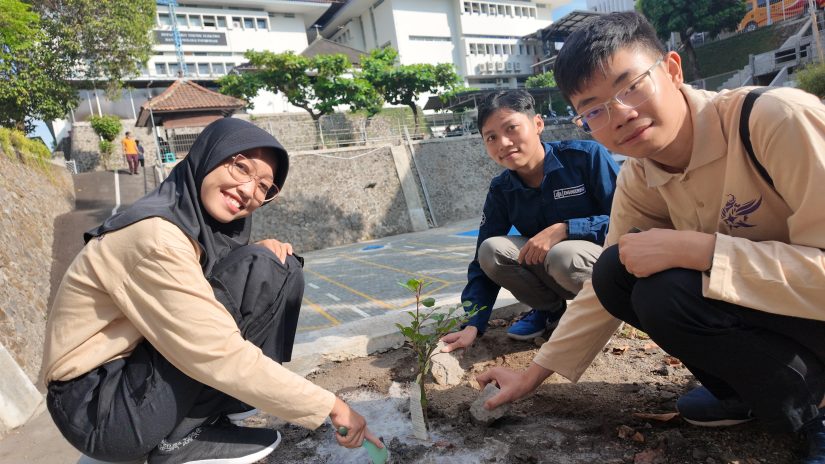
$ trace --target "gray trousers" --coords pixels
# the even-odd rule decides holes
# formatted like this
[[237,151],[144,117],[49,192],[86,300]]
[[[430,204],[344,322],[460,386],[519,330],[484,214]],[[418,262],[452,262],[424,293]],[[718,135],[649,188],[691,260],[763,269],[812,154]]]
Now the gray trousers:
[[529,239],[521,236],[498,236],[489,238],[482,243],[478,251],[478,261],[485,274],[498,285],[508,290],[521,302],[535,309],[545,311],[554,311],[559,309],[567,299],[572,299],[581,290],[583,283],[591,277],[592,269],[602,250],[601,246],[588,241],[578,240],[569,240],[560,242],[550,249],[542,265],[523,265],[518,263],[519,252]]

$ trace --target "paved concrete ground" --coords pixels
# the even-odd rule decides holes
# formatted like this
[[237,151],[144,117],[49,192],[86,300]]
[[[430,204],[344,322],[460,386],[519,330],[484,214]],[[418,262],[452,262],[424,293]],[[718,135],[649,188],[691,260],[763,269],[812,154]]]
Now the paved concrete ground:
[[[305,253],[305,294],[292,361],[286,366],[304,375],[326,360],[350,358],[401,345],[403,341],[395,326],[396,321],[404,323],[410,319],[405,310],[413,309],[415,299],[397,283],[415,277],[432,282],[425,294],[436,299],[437,306],[446,307],[459,303],[461,291],[466,281],[467,266],[472,258],[476,239],[472,234],[479,221],[469,220],[439,228],[361,243]],[[155,186],[148,169],[145,175],[130,176],[123,171],[116,177],[110,172],[87,173],[74,176],[77,195],[76,210],[56,220],[55,266],[52,273],[53,289],[73,257],[82,247],[82,232],[98,224],[112,213],[119,189],[122,208],[132,203]],[[77,462],[81,455],[65,441],[41,406],[40,413],[27,424],[0,438],[0,463],[60,464]],[[507,292],[501,292],[496,312],[504,316],[523,309]]]

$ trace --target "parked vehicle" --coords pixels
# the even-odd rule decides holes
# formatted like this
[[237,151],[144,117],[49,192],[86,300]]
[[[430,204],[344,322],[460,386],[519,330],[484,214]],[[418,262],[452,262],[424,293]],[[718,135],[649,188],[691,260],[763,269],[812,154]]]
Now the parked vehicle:
[[[740,22],[738,26],[737,30],[742,31],[753,31],[759,27],[797,17],[807,11],[808,5],[808,0],[770,0],[770,10],[768,7],[768,0],[745,0],[746,4],[746,14]],[[815,4],[818,9],[825,7],[825,0],[816,0]]]

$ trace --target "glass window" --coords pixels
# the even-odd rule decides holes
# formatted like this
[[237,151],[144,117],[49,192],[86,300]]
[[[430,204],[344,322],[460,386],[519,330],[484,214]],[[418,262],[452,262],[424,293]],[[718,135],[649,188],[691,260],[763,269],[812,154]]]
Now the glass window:
[[184,27],[188,26],[188,21],[187,23],[186,15],[182,14],[176,14],[176,19],[178,26]]
[[499,55],[502,54],[501,44],[495,44],[495,54]]
[[530,16],[533,18],[537,17],[536,16],[536,9],[532,8],[529,9],[530,13]]
[[524,53],[524,48],[523,44],[519,44],[518,47],[519,51],[518,52],[519,55],[523,55]]
[[513,15],[512,10],[510,5],[506,5],[505,7],[507,16],[508,15],[511,16]]
[[226,74],[225,69],[225,65],[222,63],[214,63],[213,62],[212,67],[214,74],[218,75],[222,75]]
[[232,17],[233,28],[241,28],[242,20],[240,17]]
[[158,15],[158,24],[161,26],[171,26],[171,22],[169,14],[163,13],[162,13]]
[[166,63],[155,63],[155,74],[157,75],[164,76],[168,74],[168,69],[167,71]]
[[198,74],[201,76],[207,76],[210,74],[209,65],[208,63],[200,63],[196,66],[198,66]]
[[257,21],[257,28],[261,30],[267,30],[267,23],[266,19],[262,18],[258,18]]
[[494,16],[497,15],[497,7],[494,5],[490,5],[489,10],[489,14]]
[[227,26],[226,17],[222,16],[218,16],[217,19],[217,26],[221,28],[226,28]]
[[486,51],[488,55],[493,55],[494,53],[494,48],[492,44],[486,44]]
[[216,25],[215,16],[203,16],[203,25],[206,27],[215,27]]
[[196,65],[197,64],[188,62],[186,63],[187,71],[187,76],[194,76],[196,73]]
[[180,71],[180,67],[178,63],[169,63],[168,66],[169,70],[168,75],[177,76],[178,76]]
[[488,6],[486,3],[482,3],[480,6],[481,10],[481,13],[486,15],[487,13],[488,15]]
[[233,63],[225,63],[225,69],[226,73],[229,73],[235,66],[235,64]]
[[463,5],[464,9],[464,13],[471,13],[471,6],[469,2],[464,2]]
[[476,14],[479,14],[480,12],[480,7],[478,3],[472,3],[472,12]]
[[189,18],[190,26],[195,27],[202,27],[203,25],[202,19],[200,15],[190,15]]
[[245,17],[244,19],[243,17],[243,23],[244,29],[254,29],[254,18]]

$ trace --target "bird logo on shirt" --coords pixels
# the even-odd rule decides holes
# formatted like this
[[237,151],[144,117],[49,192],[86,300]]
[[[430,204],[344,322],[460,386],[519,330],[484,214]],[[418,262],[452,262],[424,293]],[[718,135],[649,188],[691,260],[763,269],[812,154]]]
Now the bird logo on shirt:
[[724,223],[731,228],[752,227],[756,225],[748,223],[750,215],[756,211],[761,205],[762,201],[762,197],[742,203],[737,203],[735,195],[728,194],[728,199],[721,210],[721,218]]

